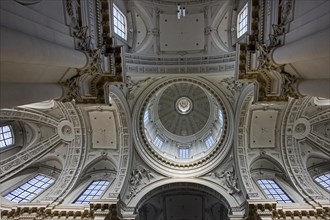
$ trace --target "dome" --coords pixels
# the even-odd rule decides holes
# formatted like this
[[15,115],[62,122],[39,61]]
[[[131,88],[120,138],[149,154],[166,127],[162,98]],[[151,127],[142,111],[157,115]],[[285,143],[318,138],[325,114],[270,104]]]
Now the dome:
[[150,156],[156,162],[171,168],[189,170],[200,166],[207,161],[211,160],[217,156],[224,146],[224,141],[227,131],[227,114],[222,99],[209,87],[205,84],[193,79],[173,79],[160,84],[148,94],[144,100],[140,110],[139,131],[140,140],[142,140],[141,146],[142,156]]

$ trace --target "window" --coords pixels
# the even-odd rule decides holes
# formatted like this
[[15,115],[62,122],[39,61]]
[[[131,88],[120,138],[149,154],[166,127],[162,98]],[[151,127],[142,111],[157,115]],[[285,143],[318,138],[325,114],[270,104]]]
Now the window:
[[4,126],[1,126],[0,129],[0,148],[12,145],[13,143],[13,136],[12,127],[8,125]]
[[324,188],[328,190],[329,192],[330,190],[330,173],[326,173],[328,174],[324,174],[319,176],[313,179],[316,181],[316,182]]
[[101,180],[95,180],[97,181],[93,181],[84,191],[74,202],[76,204],[88,204],[90,200],[94,199],[98,199],[104,191],[109,184],[109,181]]
[[179,150],[179,157],[182,158],[188,158],[189,156],[189,148],[187,147],[180,147]]
[[54,183],[54,179],[43,175],[38,175],[33,178],[27,182],[10,192],[5,195],[5,198],[11,201],[18,202],[18,203],[23,202],[28,202],[30,201],[52,184]]
[[215,142],[212,136],[213,135],[209,135],[204,141],[207,148],[208,149],[212,147],[212,146]]
[[246,3],[246,4],[241,10],[238,15],[237,36],[237,38],[241,37],[243,34],[247,32],[248,20],[248,3]]
[[144,114],[144,124],[147,124],[149,121],[149,110],[146,110]]
[[260,186],[264,192],[265,192],[268,197],[268,198],[272,198],[277,200],[278,203],[292,203],[292,201],[288,196],[279,186],[274,180],[268,179],[261,179],[257,181]]
[[121,37],[126,40],[127,38],[126,34],[127,32],[126,18],[125,16],[114,3],[113,6],[113,16],[114,28],[114,32]]
[[223,115],[221,110],[219,108],[218,110],[218,118],[217,119],[219,123],[220,127],[224,126],[223,125]]
[[153,142],[153,143],[156,147],[160,149],[162,145],[164,142],[164,140],[158,135],[157,135]]

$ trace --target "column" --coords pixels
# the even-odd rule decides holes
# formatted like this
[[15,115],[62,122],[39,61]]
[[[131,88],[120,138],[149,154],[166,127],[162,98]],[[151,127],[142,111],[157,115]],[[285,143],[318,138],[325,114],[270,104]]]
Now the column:
[[329,36],[330,29],[328,29],[318,32],[291,43],[283,45],[283,46],[276,48],[272,51],[272,58],[274,63],[278,64],[282,64],[293,63],[299,61],[311,60],[326,57],[330,57],[330,50],[329,52],[330,45],[329,40],[330,42],[330,34]]
[[20,63],[35,64],[52,66],[56,66],[78,68],[85,68],[88,64],[88,59],[87,55],[83,52],[73,49],[64,47],[20,32],[1,26],[0,29],[0,46],[1,50],[0,59],[2,61],[6,61]]
[[297,83],[297,91],[302,95],[306,95],[318,97],[326,98],[330,99],[330,79],[302,79],[304,80],[299,80]]
[[63,90],[61,85],[56,83],[1,83],[0,90],[0,108],[4,108],[13,107],[21,105],[35,103],[47,100],[61,98],[63,94]]

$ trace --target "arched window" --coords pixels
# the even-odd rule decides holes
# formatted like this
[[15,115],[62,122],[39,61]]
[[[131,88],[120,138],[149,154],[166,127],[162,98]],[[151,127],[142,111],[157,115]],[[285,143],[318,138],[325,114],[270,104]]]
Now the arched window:
[[4,125],[6,126],[1,126],[0,129],[0,148],[12,145],[14,144],[14,140],[12,128],[10,125]]
[[127,24],[125,15],[124,15],[118,7],[114,4],[113,5],[113,16],[114,28],[114,32],[122,38],[126,40],[127,38]]
[[320,175],[314,178],[315,181],[321,186],[329,191],[330,191],[330,173],[325,174],[321,175]]
[[20,203],[23,202],[28,202],[30,201],[41,193],[47,188],[54,183],[55,180],[53,178],[43,175],[39,174],[23,184],[19,186],[13,190],[7,193],[4,197],[9,200],[12,201]]
[[270,179],[259,179],[257,182],[267,196],[269,198],[277,200],[278,203],[291,203],[293,202],[290,198],[283,190],[274,180]]
[[93,199],[98,199],[103,193],[109,184],[109,181],[101,180],[96,180],[92,182],[91,183],[83,192],[74,202],[76,204],[87,204]]

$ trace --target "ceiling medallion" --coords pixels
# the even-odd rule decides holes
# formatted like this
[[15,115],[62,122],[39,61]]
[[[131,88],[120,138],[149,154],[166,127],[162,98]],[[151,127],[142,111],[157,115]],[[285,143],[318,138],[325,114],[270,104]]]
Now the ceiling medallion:
[[193,105],[192,100],[187,97],[182,97],[178,99],[176,103],[176,110],[177,110],[179,114],[185,115],[190,113],[192,109]]

